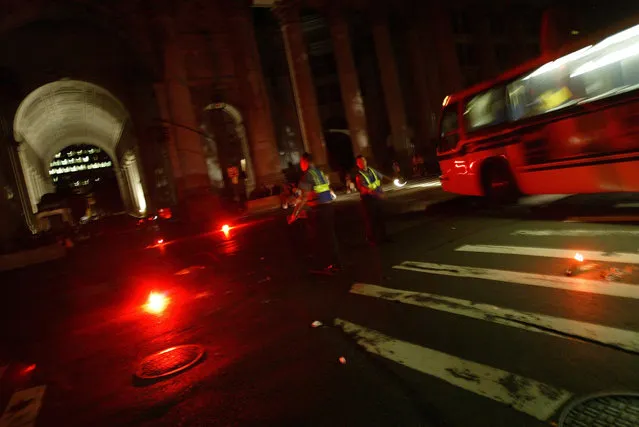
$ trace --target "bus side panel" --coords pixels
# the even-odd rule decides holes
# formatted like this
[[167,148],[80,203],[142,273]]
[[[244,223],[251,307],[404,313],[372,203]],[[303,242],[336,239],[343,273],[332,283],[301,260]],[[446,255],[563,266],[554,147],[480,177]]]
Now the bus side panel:
[[440,165],[442,172],[441,180],[443,189],[446,191],[464,195],[483,196],[484,192],[482,185],[482,170],[484,163],[487,159],[499,157],[508,159],[508,155],[506,149],[503,144],[502,138],[491,138],[481,141],[481,145],[497,144],[500,148],[482,149],[474,143],[468,143],[465,148],[469,151],[467,154],[448,160],[440,160]]
[[627,147],[617,147],[619,141],[614,135],[607,123],[609,119],[615,120],[610,116],[611,110],[598,111],[570,117],[547,124],[537,132],[528,134],[522,138],[520,158],[522,166],[516,169],[522,192],[529,194],[540,194],[593,193],[623,191],[622,182],[614,164],[606,158]]
[[[557,169],[529,172],[524,172],[519,174],[522,192],[526,194],[567,194],[611,192],[621,191],[608,165],[574,167],[563,169]],[[607,176],[611,179],[602,179]]]
[[477,164],[469,160],[469,156],[462,156],[452,159],[440,160],[440,166],[442,173],[440,178],[443,190],[449,192],[457,194],[478,196],[483,194],[480,184],[480,180],[478,176]]
[[611,162],[615,172],[617,175],[622,187],[622,191],[639,191],[639,101],[635,98],[634,102],[624,104],[617,107],[606,110],[608,126],[608,131],[615,151],[623,153]]

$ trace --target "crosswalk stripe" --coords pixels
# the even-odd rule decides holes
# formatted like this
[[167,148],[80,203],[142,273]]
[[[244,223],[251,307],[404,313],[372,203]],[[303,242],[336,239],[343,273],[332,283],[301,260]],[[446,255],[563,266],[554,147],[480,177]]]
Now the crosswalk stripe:
[[18,391],[13,394],[0,421],[0,427],[33,427],[39,413],[46,388],[46,386],[42,385],[35,387]]
[[639,285],[633,285],[624,283],[585,279],[577,277],[556,276],[503,270],[451,265],[406,261],[399,265],[393,266],[394,269],[413,271],[422,273],[488,280],[512,284],[518,284],[550,288],[587,293],[620,297],[635,299],[639,299]]
[[[572,259],[576,252],[576,250],[534,247],[514,246],[488,245],[464,245],[454,250],[464,252],[485,253],[542,257]],[[594,251],[587,251],[579,250],[578,252],[582,254],[585,259],[591,261],[601,261],[621,263],[639,264],[639,253],[614,253]]]
[[570,229],[561,230],[561,229],[544,229],[540,230],[518,230],[509,234],[514,235],[543,237],[550,236],[573,237],[590,237],[613,236],[639,236],[639,230],[634,229],[632,230],[626,229],[618,230],[612,229],[608,230]]
[[639,333],[631,331],[586,322],[534,313],[509,309],[440,295],[395,289],[368,284],[354,284],[349,292],[354,294],[384,299],[445,312],[535,332],[566,338],[579,338],[634,352],[639,353]]
[[431,376],[438,378],[460,388],[505,404],[519,411],[532,416],[542,421],[546,421],[573,396],[570,392],[497,368],[464,359],[428,348],[396,339],[381,333],[341,319],[335,319],[335,325],[340,327],[348,334],[353,336],[357,343],[367,351]]
[[601,222],[639,222],[639,216],[634,215],[630,216],[625,215],[623,216],[594,216],[570,217],[566,218],[563,222],[572,223],[586,223],[590,222],[594,223]]

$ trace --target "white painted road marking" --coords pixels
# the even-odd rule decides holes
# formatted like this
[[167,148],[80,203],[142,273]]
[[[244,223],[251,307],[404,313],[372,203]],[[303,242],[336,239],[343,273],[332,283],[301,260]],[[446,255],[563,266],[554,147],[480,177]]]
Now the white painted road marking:
[[635,332],[586,322],[534,313],[509,309],[481,303],[433,294],[394,289],[368,284],[356,284],[351,287],[350,293],[389,300],[450,313],[535,332],[566,338],[566,335],[587,339],[626,350],[639,353],[639,333]]
[[542,237],[552,236],[573,237],[590,237],[613,236],[639,236],[639,229],[622,229],[618,230],[612,229],[608,230],[570,229],[561,230],[561,229],[552,230],[551,228],[546,230],[518,230],[510,234],[513,235],[531,236]]
[[583,223],[594,222],[592,223],[601,222],[639,222],[639,216],[586,216],[582,217],[569,217],[562,222],[573,223],[577,223],[581,222]]
[[630,284],[600,280],[592,280],[575,277],[556,276],[503,270],[439,264],[405,261],[401,265],[397,265],[392,268],[431,274],[480,279],[501,282],[509,284],[519,284],[596,294],[635,299],[639,299],[639,285]]
[[464,245],[454,250],[464,252],[485,253],[542,257],[561,258],[572,260],[576,252],[581,253],[587,261],[600,261],[635,264],[639,264],[639,253],[623,253],[590,251],[572,249],[562,249],[518,246],[484,245]]
[[493,367],[462,359],[458,357],[390,337],[381,333],[341,319],[335,319],[335,325],[339,326],[348,334],[353,335],[357,343],[369,352],[403,365],[420,372],[437,378],[468,391],[508,405],[517,410],[532,416],[544,422],[573,396],[570,392]]
[[614,208],[639,208],[639,203],[635,203],[637,202],[633,203],[619,203],[614,205]]
[[531,206],[547,204],[552,203],[565,198],[573,195],[569,194],[559,194],[557,195],[540,195],[530,196],[524,197],[519,200],[517,204],[524,206]]
[[15,392],[11,398],[0,421],[0,427],[33,427],[39,413],[46,388],[47,387],[43,385]]

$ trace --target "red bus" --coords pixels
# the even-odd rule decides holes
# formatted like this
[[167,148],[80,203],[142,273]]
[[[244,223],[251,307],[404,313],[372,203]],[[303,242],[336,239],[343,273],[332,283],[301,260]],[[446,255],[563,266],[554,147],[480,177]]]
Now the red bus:
[[440,136],[437,153],[442,173],[440,178],[445,191],[459,194],[487,196],[494,199],[502,199],[519,194],[565,194],[639,191],[639,26],[634,26],[597,42],[550,60],[541,58],[504,74],[495,81],[484,83],[445,98],[440,123]]

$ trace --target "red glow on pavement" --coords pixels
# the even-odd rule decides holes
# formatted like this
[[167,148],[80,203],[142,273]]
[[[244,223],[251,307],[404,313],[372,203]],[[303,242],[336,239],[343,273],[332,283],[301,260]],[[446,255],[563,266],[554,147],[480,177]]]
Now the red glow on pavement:
[[172,217],[172,212],[170,208],[162,208],[158,210],[159,217],[163,219],[171,219]]
[[584,260],[584,258],[582,254],[578,253],[576,253],[574,257],[575,260],[579,262],[583,262]]
[[32,372],[36,369],[36,364],[32,364],[23,369],[22,372],[24,375],[28,374]]
[[169,298],[165,295],[161,293],[155,292],[150,292],[147,302],[145,306],[145,310],[150,313],[157,314],[162,314],[165,310],[169,302]]

